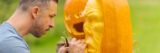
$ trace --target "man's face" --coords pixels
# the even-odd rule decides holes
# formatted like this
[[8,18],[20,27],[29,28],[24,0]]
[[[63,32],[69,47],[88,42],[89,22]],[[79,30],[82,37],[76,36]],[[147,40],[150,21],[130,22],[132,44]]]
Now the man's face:
[[[40,37],[46,33],[49,29],[54,27],[54,16],[56,16],[57,7],[57,3],[53,2],[50,2],[50,3],[48,8],[43,10],[40,12],[39,13],[37,16],[37,20],[36,18],[30,31],[30,33],[31,33],[36,37]],[[44,5],[44,7],[45,7],[45,6]]]

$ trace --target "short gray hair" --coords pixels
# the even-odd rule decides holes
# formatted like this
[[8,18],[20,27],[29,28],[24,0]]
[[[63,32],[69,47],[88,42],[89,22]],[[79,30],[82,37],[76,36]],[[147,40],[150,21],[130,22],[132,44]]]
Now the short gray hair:
[[44,8],[48,6],[49,6],[49,2],[54,1],[56,3],[58,3],[58,0],[20,0],[19,5],[19,7],[21,7],[23,11],[26,11],[30,8],[28,7],[35,6],[36,6]]

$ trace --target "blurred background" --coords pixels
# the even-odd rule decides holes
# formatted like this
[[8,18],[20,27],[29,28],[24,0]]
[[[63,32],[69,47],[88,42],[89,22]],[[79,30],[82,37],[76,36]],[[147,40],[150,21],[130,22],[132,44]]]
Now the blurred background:
[[[133,53],[160,53],[160,32],[160,0],[128,0],[129,5],[130,7],[131,13],[131,17],[133,32],[134,43],[133,48]],[[58,7],[58,13],[56,17],[55,18],[55,28],[50,30],[47,34],[40,38],[36,38],[34,37],[30,34],[24,37],[24,38],[28,44],[30,48],[31,53],[56,53],[56,46],[57,42],[61,41],[61,36],[65,36],[63,35],[66,34],[68,35],[64,26],[63,17],[63,6],[65,2],[65,0],[59,0]],[[16,9],[18,5],[19,0],[0,0],[0,24],[6,20],[13,14]]]

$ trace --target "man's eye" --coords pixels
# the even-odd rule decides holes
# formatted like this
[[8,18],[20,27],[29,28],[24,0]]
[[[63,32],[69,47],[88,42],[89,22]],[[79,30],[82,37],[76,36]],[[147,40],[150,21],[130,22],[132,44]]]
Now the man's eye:
[[54,16],[49,15],[51,16],[48,17],[53,18]]
[[53,18],[57,15],[53,14],[48,15],[52,18]]
[[53,18],[53,16],[50,16],[50,18]]

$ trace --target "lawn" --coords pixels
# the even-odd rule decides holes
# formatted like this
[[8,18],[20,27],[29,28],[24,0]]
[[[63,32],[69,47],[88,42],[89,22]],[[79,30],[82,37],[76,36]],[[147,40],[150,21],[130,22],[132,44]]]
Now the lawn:
[[[133,30],[134,43],[136,43],[136,45],[134,45],[134,53],[160,53],[159,48],[160,50],[160,32],[159,34],[160,30],[160,9],[159,11],[160,7],[160,0],[129,0],[129,3],[131,11],[132,26]],[[136,49],[137,47],[137,51]]]

